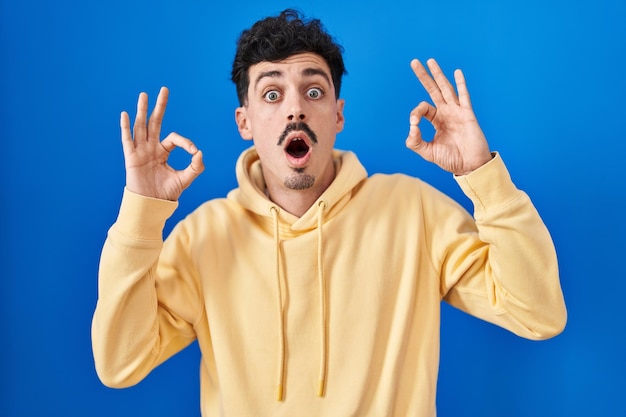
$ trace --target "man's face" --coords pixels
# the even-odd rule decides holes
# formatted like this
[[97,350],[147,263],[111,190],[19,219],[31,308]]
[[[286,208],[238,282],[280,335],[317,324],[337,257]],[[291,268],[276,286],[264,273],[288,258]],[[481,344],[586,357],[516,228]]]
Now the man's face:
[[306,190],[327,187],[334,178],[334,168],[332,157],[336,134],[343,129],[343,100],[337,100],[329,68],[324,59],[314,53],[301,53],[278,62],[262,62],[249,67],[248,103],[236,110],[236,119],[241,136],[245,139],[252,139],[260,158],[266,183],[271,190]]

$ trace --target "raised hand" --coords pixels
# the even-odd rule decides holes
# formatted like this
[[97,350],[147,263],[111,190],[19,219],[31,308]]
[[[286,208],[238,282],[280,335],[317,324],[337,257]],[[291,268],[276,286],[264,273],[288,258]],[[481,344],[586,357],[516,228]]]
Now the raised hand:
[[[458,91],[458,95],[435,60],[431,59],[426,62],[433,76],[431,77],[419,60],[414,59],[411,63],[413,71],[432,99],[434,106],[427,102],[422,102],[410,113],[410,127],[409,134],[406,140],[406,146],[416,152],[425,159],[438,165],[445,170],[458,175],[464,175],[481,166],[492,158],[486,139],[477,121],[472,108],[464,76],[461,70],[455,70],[454,75]],[[431,141],[424,140],[418,125],[423,117],[435,127],[435,135]]]
[[[204,169],[202,154],[190,140],[172,132],[161,142],[160,137],[161,126],[167,104],[169,92],[164,86],[160,91],[153,112],[147,121],[148,105],[148,97],[146,93],[140,93],[137,104],[137,112],[132,135],[130,128],[130,121],[128,113],[122,111],[120,121],[121,137],[125,161],[126,175],[126,186],[128,190],[144,196],[175,201],[179,198],[182,193]],[[179,146],[192,155],[190,164],[184,170],[174,170],[167,162],[170,152]]]

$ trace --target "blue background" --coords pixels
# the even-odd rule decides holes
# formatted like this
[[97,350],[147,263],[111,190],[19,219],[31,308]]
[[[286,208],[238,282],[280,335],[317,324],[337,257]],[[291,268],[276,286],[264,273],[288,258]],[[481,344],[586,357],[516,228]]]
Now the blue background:
[[[553,235],[559,256],[562,283],[569,311],[569,324],[562,335],[546,342],[530,342],[444,306],[438,406],[439,416],[626,416],[626,403],[623,399],[626,343],[622,296],[626,288],[623,208],[626,100],[626,0],[584,2],[529,0],[523,2],[483,1],[311,2],[106,0],[86,1],[0,0],[0,171],[1,178],[0,361],[0,416],[198,416],[198,350],[195,344],[159,368],[137,386],[123,390],[106,389],[96,378],[91,352],[90,323],[97,296],[97,266],[106,231],[116,216],[125,179],[118,124],[120,110],[134,111],[138,92],[147,91],[152,103],[161,84],[172,90],[163,132],[175,131],[194,140],[203,151],[207,170],[185,193],[169,226],[205,199],[222,196],[235,185],[234,164],[239,152],[250,144],[241,140],[234,125],[235,91],[228,78],[237,35],[258,19],[293,5],[320,19],[344,46],[348,72],[341,95],[346,99],[346,129],[338,137],[337,147],[356,150],[369,172],[403,172],[423,178],[470,208],[451,176],[425,162],[404,147],[410,109],[428,97],[410,70],[409,59],[436,57],[449,77],[457,66],[464,70],[477,115],[493,149],[500,151],[518,186],[530,194]],[[182,168],[188,159],[175,152],[173,163]]]

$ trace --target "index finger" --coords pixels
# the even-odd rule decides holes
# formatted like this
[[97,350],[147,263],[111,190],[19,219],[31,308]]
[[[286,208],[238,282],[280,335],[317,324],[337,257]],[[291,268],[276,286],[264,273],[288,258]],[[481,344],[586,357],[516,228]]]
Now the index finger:
[[166,108],[168,100],[169,95],[169,91],[167,87],[161,87],[156,102],[154,109],[150,116],[148,123],[148,140],[160,140],[160,134],[162,123],[163,118]]
[[438,105],[445,102],[441,91],[438,85],[428,72],[421,62],[417,59],[413,59],[410,65],[418,79],[429,95],[435,104]]

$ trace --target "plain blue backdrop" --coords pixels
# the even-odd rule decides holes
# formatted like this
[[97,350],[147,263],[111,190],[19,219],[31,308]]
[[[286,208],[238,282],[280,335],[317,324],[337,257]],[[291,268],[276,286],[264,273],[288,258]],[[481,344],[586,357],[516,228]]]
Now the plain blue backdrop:
[[[337,147],[356,150],[369,172],[402,172],[423,178],[471,209],[450,175],[425,162],[404,147],[410,109],[428,97],[408,66],[411,58],[437,58],[449,77],[457,66],[464,70],[477,115],[493,149],[500,151],[517,185],[530,194],[552,233],[559,256],[562,283],[570,315],[565,333],[546,342],[530,342],[444,306],[438,408],[442,417],[539,416],[626,416],[625,388],[626,350],[623,299],[626,277],[623,208],[626,105],[626,1],[424,1],[348,2],[330,1],[196,1],[118,0],[70,1],[0,0],[0,173],[1,177],[0,362],[0,416],[198,416],[198,350],[195,344],[159,368],[137,386],[123,390],[106,389],[96,377],[91,351],[90,323],[96,300],[99,254],[108,229],[115,219],[125,179],[118,123],[120,110],[134,111],[138,92],[147,91],[152,103],[161,84],[172,90],[163,132],[174,131],[193,139],[204,152],[207,170],[184,194],[169,227],[204,200],[222,196],[235,185],[234,165],[239,152],[250,144],[241,140],[234,125],[235,91],[228,78],[237,35],[255,21],[292,5],[321,20],[344,46],[348,75],[341,94],[346,100],[346,129],[338,136]],[[188,160],[175,152],[174,163],[183,166]]]

